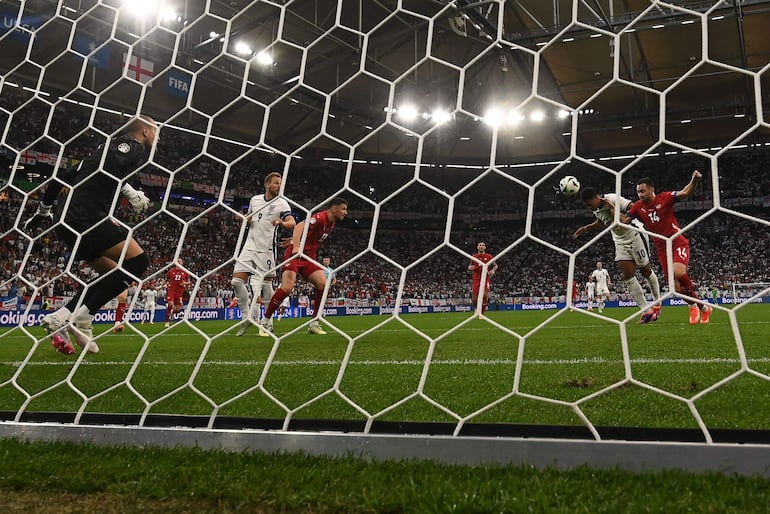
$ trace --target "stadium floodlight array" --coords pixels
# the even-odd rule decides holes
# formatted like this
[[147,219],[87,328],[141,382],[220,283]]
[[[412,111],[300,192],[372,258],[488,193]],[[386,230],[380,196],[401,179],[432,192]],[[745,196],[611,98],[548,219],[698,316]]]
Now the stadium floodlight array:
[[[741,332],[748,304],[716,307],[729,339],[722,367],[692,389],[677,388],[641,369],[661,362],[687,366],[688,358],[669,359],[640,351],[644,338],[636,329],[638,311],[621,320],[593,312],[582,312],[583,325],[563,324],[572,303],[526,327],[470,312],[438,329],[399,312],[407,299],[406,285],[438,259],[463,263],[462,278],[474,249],[458,241],[452,230],[478,187],[495,179],[514,192],[524,229],[498,244],[497,259],[514,261],[523,250],[555,256],[569,300],[581,265],[595,243],[610,236],[605,230],[580,246],[567,247],[540,231],[545,203],[554,204],[554,185],[577,166],[585,166],[588,180],[608,181],[626,197],[634,168],[652,155],[686,152],[709,165],[703,171],[713,199],[684,232],[712,217],[740,220],[767,231],[769,221],[721,202],[719,160],[748,137],[770,128],[763,112],[762,90],[770,65],[724,62],[712,57],[711,25],[728,5],[724,2],[650,2],[642,12],[619,13],[610,22],[587,1],[563,2],[557,25],[518,36],[505,27],[505,2],[379,2],[321,1],[328,11],[311,17],[304,2],[149,2],[151,14],[135,15],[129,2],[58,2],[53,10],[22,2],[4,7],[16,25],[0,34],[3,58],[0,93],[20,98],[3,103],[0,145],[12,162],[3,187],[15,215],[0,236],[23,246],[12,281],[25,285],[35,298],[59,277],[87,287],[72,255],[53,278],[34,279],[43,236],[23,233],[22,223],[33,211],[38,190],[25,187],[24,159],[38,148],[55,148],[55,168],[66,164],[70,151],[87,140],[113,138],[133,115],[148,114],[161,122],[160,143],[140,173],[160,174],[165,192],[145,218],[120,222],[145,242],[163,224],[178,239],[158,251],[168,259],[152,267],[142,283],[161,277],[177,257],[207,253],[188,245],[212,217],[243,221],[229,200],[235,188],[260,193],[262,173],[247,183],[233,183],[237,170],[278,168],[284,175],[283,193],[298,212],[318,212],[332,196],[345,195],[358,218],[371,218],[371,228],[337,265],[340,274],[375,261],[398,277],[394,311],[353,330],[333,316],[324,320],[333,354],[311,358],[298,342],[309,321],[228,355],[223,346],[237,346],[232,325],[213,330],[193,321],[191,305],[183,324],[151,333],[131,324],[127,332],[137,346],[130,360],[112,360],[106,331],[97,336],[104,350],[98,358],[81,353],[75,360],[58,360],[39,326],[29,323],[31,301],[13,328],[0,329],[0,346],[15,349],[3,358],[0,394],[8,434],[20,426],[50,438],[69,426],[83,430],[101,423],[116,423],[113,440],[122,440],[122,432],[159,424],[195,427],[196,438],[221,434],[223,417],[269,418],[278,435],[309,426],[301,421],[313,417],[358,420],[339,427],[349,449],[391,420],[432,423],[414,431],[450,435],[459,443],[485,423],[519,427],[529,424],[573,425],[595,442],[614,437],[603,429],[613,414],[597,413],[596,404],[632,391],[650,411],[674,407],[691,415],[687,425],[706,446],[715,446],[714,428],[730,428],[711,412],[706,419],[700,404],[749,379],[765,394],[770,384],[767,368],[756,365]],[[679,135],[692,119],[678,119],[668,104],[680,100],[681,86],[699,76],[699,67],[707,74],[739,76],[750,89],[748,121],[713,153]],[[596,105],[617,91],[653,99],[658,118],[641,128],[629,121],[605,119],[607,133],[644,132],[651,140],[612,168],[613,148],[587,156],[581,138],[601,132],[590,121]],[[688,30],[700,37],[699,52],[665,78],[636,78],[638,37],[654,38],[664,31]],[[547,60],[569,44],[602,39],[606,55],[585,57],[601,67],[587,93],[560,97]],[[393,208],[406,204],[413,211],[442,210],[443,221],[425,250],[404,258],[381,246],[382,234],[399,215]],[[595,330],[611,340],[615,377],[594,387],[593,366],[607,361],[589,348],[564,347],[566,355],[549,355],[548,345],[578,332]],[[173,196],[202,169],[212,170],[216,203],[197,209],[180,206]],[[543,167],[553,154],[530,158],[536,169],[548,169],[532,181],[517,174],[519,141],[536,149],[538,138],[560,140],[562,157]],[[242,230],[226,261],[203,264],[187,259],[195,297],[232,265],[243,237]],[[455,408],[456,387],[441,392],[434,384],[442,379],[484,389],[483,400]],[[560,368],[568,394],[549,395],[537,384],[538,366]],[[297,168],[325,165],[331,180],[298,195]],[[433,179],[432,170],[449,173],[458,167],[479,172],[454,190]],[[378,167],[394,176],[398,184],[382,194],[359,177]],[[465,367],[499,365],[492,384],[462,382]],[[348,381],[365,382],[377,398],[401,391],[392,402],[362,401],[348,390]],[[476,329],[495,334],[504,357],[492,357],[470,335]],[[484,81],[479,71],[492,60],[501,77],[511,77],[515,66],[526,78],[520,82]],[[74,131],[60,130],[61,116],[71,106],[87,120]],[[411,96],[434,114],[402,119]],[[537,113],[530,123],[503,123],[501,112]],[[395,371],[367,382],[365,366],[417,370]],[[190,345],[172,355],[163,354],[163,345],[184,338]],[[253,377],[249,385],[228,385],[232,371]],[[461,144],[487,144],[483,161]],[[409,414],[415,402],[430,409],[433,418]],[[539,25],[538,16],[516,1],[518,13]],[[672,427],[662,413],[645,427]],[[361,358],[359,348],[379,346],[374,358]],[[180,381],[169,378],[176,363],[187,375]],[[518,87],[510,98],[494,103],[512,83]],[[189,432],[169,430],[171,440],[183,441]],[[450,38],[460,47],[450,52],[438,44]],[[569,455],[569,430],[557,433]],[[669,275],[660,281],[674,284],[669,241]],[[446,137],[452,137],[448,158],[440,151]],[[307,380],[308,395],[290,388]],[[64,421],[30,429],[27,422]],[[401,47],[405,25],[415,34]],[[382,336],[394,330],[400,334],[395,341]],[[501,119],[490,124],[492,107]],[[665,454],[663,445],[648,455]],[[755,418],[745,428],[762,426]]]

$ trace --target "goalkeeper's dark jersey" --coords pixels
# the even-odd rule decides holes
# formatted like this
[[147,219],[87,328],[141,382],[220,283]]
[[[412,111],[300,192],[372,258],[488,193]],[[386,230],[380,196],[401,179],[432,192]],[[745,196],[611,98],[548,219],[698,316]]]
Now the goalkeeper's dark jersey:
[[[100,145],[97,149],[77,165],[59,172],[56,179],[49,184],[41,202],[51,206],[57,199],[62,189],[66,186],[70,187],[71,199],[66,214],[65,221],[75,230],[84,230],[110,216],[111,205],[120,187],[120,180],[126,177],[144,163],[148,156],[142,144],[129,136],[119,136],[111,140],[103,166],[99,167],[104,150],[104,145]],[[56,212],[59,219],[66,202],[66,197],[58,198]]]

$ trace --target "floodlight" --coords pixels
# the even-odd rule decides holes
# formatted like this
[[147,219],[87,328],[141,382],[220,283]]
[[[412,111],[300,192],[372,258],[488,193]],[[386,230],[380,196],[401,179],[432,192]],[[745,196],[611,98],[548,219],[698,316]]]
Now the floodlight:
[[123,6],[128,12],[137,17],[145,17],[157,12],[158,4],[158,0],[124,0]]
[[537,110],[539,111],[535,111],[530,114],[530,120],[534,122],[542,122],[545,118],[545,114],[543,111]]
[[432,112],[432,118],[436,125],[440,125],[450,120],[452,115],[448,112],[441,109],[438,109]]
[[506,123],[511,126],[515,126],[519,124],[524,118],[519,112],[515,110],[511,110],[507,115],[506,119]]
[[416,107],[412,104],[404,104],[399,107],[397,111],[399,118],[405,121],[414,121],[418,117],[419,113]]
[[252,50],[250,46],[249,46],[245,43],[241,41],[240,41],[235,44],[234,49],[236,53],[243,55],[248,55],[252,53]]
[[160,9],[159,14],[161,20],[168,22],[172,22],[178,19],[179,15],[171,6],[167,5],[162,5]]
[[256,55],[257,62],[265,66],[272,65],[274,61],[271,55],[267,50],[263,50]]
[[558,118],[560,119],[564,119],[570,116],[570,112],[566,110],[562,109],[558,111]]
[[495,108],[490,108],[485,114],[483,118],[484,123],[492,127],[498,127],[502,124],[503,114],[499,109]]

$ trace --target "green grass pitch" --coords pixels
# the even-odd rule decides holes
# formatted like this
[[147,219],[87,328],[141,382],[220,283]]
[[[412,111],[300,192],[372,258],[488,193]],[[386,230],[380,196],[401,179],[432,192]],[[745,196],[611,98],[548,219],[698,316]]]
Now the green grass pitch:
[[[575,404],[595,426],[698,428],[697,418],[685,400],[691,400],[708,428],[766,429],[770,413],[770,309],[761,305],[746,305],[735,311],[735,325],[725,311],[715,311],[710,324],[689,326],[686,307],[666,307],[659,321],[640,326],[632,309],[605,309],[605,319],[582,312],[488,312],[488,320],[471,319],[469,314],[411,314],[396,318],[384,316],[331,317],[326,320],[347,336],[326,325],[327,336],[307,335],[305,320],[286,319],[275,323],[279,341],[258,337],[253,326],[244,337],[235,337],[235,322],[181,322],[164,331],[163,324],[133,325],[121,334],[105,333],[111,326],[95,325],[101,353],[82,357],[57,354],[39,327],[0,330],[0,411],[103,413],[211,415],[285,419],[331,419],[401,421],[582,425]],[[629,318],[625,326],[614,321]]]

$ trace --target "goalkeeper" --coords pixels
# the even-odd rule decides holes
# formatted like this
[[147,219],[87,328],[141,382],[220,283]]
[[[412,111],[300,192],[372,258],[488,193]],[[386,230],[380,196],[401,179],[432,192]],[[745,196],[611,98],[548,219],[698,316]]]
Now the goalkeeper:
[[[126,229],[111,219],[112,206],[119,191],[124,195],[137,214],[149,208],[149,200],[144,193],[133,188],[125,179],[146,162],[156,141],[157,125],[149,116],[140,116],[130,121],[124,130],[110,141],[107,149],[103,144],[76,166],[59,172],[47,187],[34,216],[25,223],[24,230],[34,236],[35,229],[43,223],[57,221],[55,228],[57,235],[74,252],[76,260],[86,260],[101,275],[98,280],[77,292],[65,307],[45,316],[41,324],[52,337],[52,343],[61,353],[73,353],[72,344],[60,335],[60,331],[66,328],[83,348],[94,353],[98,352],[98,347],[93,340],[92,323],[93,316],[102,305],[126,289],[132,281],[140,279],[149,266],[149,260],[140,246],[128,233]],[[122,255],[124,259],[119,269],[117,264]],[[66,186],[70,193],[60,195]]]

